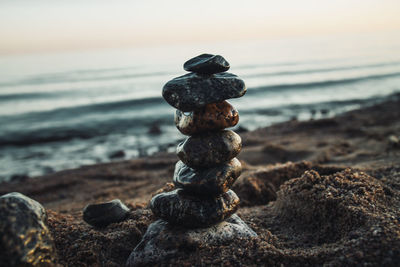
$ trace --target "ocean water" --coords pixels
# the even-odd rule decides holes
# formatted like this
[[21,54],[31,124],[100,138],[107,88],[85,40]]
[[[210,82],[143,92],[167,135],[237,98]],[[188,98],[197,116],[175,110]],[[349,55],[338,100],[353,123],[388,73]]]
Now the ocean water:
[[[231,64],[231,71],[245,80],[248,90],[244,97],[229,101],[239,109],[240,126],[250,130],[295,118],[301,120],[334,116],[339,113],[386,100],[400,90],[400,34],[392,33],[368,34],[281,39],[262,41],[240,41],[209,44],[189,44],[89,51],[33,54],[0,56],[0,181],[9,179],[14,175],[36,176],[79,166],[111,161],[110,155],[122,149],[126,155],[118,160],[129,159],[154,153],[161,150],[173,151],[177,142],[185,137],[176,130],[173,122],[174,109],[161,98],[162,86],[169,80],[185,73],[182,66],[187,59],[205,52],[223,55]],[[151,134],[148,130],[156,125],[161,129],[161,134]]]

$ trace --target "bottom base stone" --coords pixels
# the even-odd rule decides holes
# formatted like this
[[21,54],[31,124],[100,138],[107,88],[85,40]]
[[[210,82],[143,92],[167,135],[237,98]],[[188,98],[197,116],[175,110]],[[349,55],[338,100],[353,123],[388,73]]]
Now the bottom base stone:
[[175,226],[170,226],[165,220],[157,220],[149,226],[142,240],[133,251],[128,258],[126,266],[139,266],[148,265],[154,263],[160,263],[169,258],[173,257],[180,251],[190,248],[195,249],[205,244],[212,245],[225,244],[236,240],[245,238],[256,237],[257,235],[252,229],[235,214],[225,221],[207,228],[187,229]]

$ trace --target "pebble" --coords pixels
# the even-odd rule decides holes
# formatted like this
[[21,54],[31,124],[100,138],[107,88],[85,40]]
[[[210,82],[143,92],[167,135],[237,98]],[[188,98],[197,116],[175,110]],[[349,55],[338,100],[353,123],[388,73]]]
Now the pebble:
[[239,114],[236,108],[235,108],[230,104],[226,101],[223,102],[208,104],[202,108],[189,113],[176,110],[175,117],[175,124],[179,131],[183,134],[187,135],[191,135],[207,131],[211,131],[220,130],[234,126],[238,123],[239,119]]
[[127,155],[126,154],[124,150],[118,150],[116,151],[115,151],[109,154],[109,158],[112,159],[123,158]]
[[202,54],[200,55],[195,57],[191,59],[184,63],[184,70],[197,73],[204,74],[213,74],[227,71],[230,67],[229,63],[221,56],[219,55],[206,54]]
[[216,166],[227,162],[238,155],[241,149],[242,145],[240,136],[232,131],[228,130],[217,132],[209,132],[188,137],[188,138],[177,146],[177,155],[181,161],[190,167],[194,168],[209,167]]
[[90,204],[85,207],[83,211],[83,220],[87,223],[93,226],[98,227],[105,227],[110,224],[122,221],[127,215],[130,209],[122,203],[119,199],[115,199],[111,201],[103,203],[95,204]]
[[218,197],[214,197],[200,198],[189,193],[185,193],[182,189],[177,189],[172,191],[159,194],[153,197],[150,203],[151,210],[157,218],[160,218],[167,221],[172,224],[184,226],[188,228],[206,227],[222,221],[232,215],[237,210],[239,203],[239,197],[231,190],[230,190]]
[[209,76],[200,75],[195,73],[191,73],[175,78],[166,83],[163,88],[162,95],[167,102],[174,107],[184,112],[191,111],[201,108],[208,104],[220,102],[227,99],[242,97],[246,92],[246,87],[244,81],[235,75],[230,73],[220,73]]
[[18,183],[26,181],[30,178],[27,174],[13,174],[10,178],[10,182],[14,183]]
[[395,135],[390,135],[388,138],[388,142],[390,146],[395,147],[400,147],[400,138]]
[[165,263],[168,258],[173,257],[185,248],[195,248],[228,244],[238,240],[256,237],[257,235],[241,218],[234,214],[225,221],[207,228],[188,229],[172,226],[164,220],[158,220],[149,225],[148,229],[141,242],[136,247],[130,255],[127,261],[126,266],[130,267],[135,266],[148,266],[161,264]]
[[159,124],[158,123],[154,123],[154,125],[153,123],[149,129],[148,128],[148,133],[152,135],[158,135],[162,134],[162,131]]
[[219,195],[228,191],[232,185],[241,174],[242,167],[240,162],[237,158],[233,158],[231,161],[225,164],[209,168],[193,169],[186,165],[181,160],[176,163],[173,181],[176,186],[190,192],[200,195]]
[[0,196],[0,231],[1,235],[0,239],[1,243],[0,258],[0,266],[55,266],[56,254],[52,238],[46,225],[47,217],[46,212],[42,205],[36,201],[20,193],[15,192]]

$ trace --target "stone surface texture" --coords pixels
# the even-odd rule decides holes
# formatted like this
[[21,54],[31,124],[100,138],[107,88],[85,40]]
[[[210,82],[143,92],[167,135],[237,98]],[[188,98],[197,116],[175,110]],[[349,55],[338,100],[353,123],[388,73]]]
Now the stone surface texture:
[[214,167],[209,168],[193,169],[186,165],[181,160],[176,163],[173,181],[175,185],[189,192],[200,195],[219,195],[228,191],[241,173],[242,167],[240,162],[237,158],[233,158],[230,162]]
[[225,221],[207,228],[187,229],[172,226],[164,220],[158,220],[150,225],[142,240],[133,251],[127,261],[127,266],[147,266],[156,263],[160,263],[171,257],[173,257],[180,252],[181,248],[191,248],[195,249],[205,244],[214,245],[220,245],[232,242],[240,242],[241,239],[249,239],[258,235],[250,228],[237,215],[233,215]]
[[219,165],[227,162],[238,155],[241,149],[242,145],[240,136],[232,131],[228,130],[217,132],[209,132],[202,134],[191,136],[177,146],[177,155],[181,161],[190,167],[195,168],[210,167]]
[[220,73],[212,75],[202,75],[194,73],[190,73],[185,75],[175,78],[166,83],[163,88],[162,95],[167,102],[174,107],[184,112],[191,111],[201,108],[208,104],[220,102],[227,99],[242,97],[246,92],[246,87],[244,81],[234,74],[228,73]]
[[184,63],[184,70],[197,73],[204,74],[213,74],[227,71],[230,67],[229,63],[221,56],[219,55],[206,54],[202,54],[198,56],[191,59]]
[[0,266],[55,266],[56,256],[55,249],[52,238],[45,223],[47,219],[45,209],[38,202],[20,193],[15,192],[0,196],[0,231],[1,235],[0,240]]
[[127,215],[130,209],[125,205],[118,199],[111,200],[113,201],[103,203],[95,204],[90,204],[85,207],[83,211],[83,217],[84,221],[91,225],[98,227],[105,227],[109,224],[122,221]]
[[210,131],[223,130],[223,129],[235,126],[239,120],[239,114],[236,108],[235,108],[226,101],[217,103],[209,104],[200,109],[190,112],[183,112],[179,110],[176,110],[175,115],[175,124],[179,131],[183,134],[187,135],[191,135],[203,132]]
[[172,224],[184,226],[188,228],[206,227],[219,222],[230,216],[237,210],[239,203],[239,199],[235,193],[231,190],[230,190],[218,197],[209,196],[202,198],[183,191],[182,189],[176,189],[176,190],[156,195],[150,202],[150,207],[155,216],[165,220]]

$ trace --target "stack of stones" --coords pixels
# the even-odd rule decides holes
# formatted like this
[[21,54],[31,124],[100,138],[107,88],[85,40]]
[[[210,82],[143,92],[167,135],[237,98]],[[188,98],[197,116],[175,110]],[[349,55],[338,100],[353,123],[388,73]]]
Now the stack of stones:
[[240,174],[242,169],[241,164],[236,157],[241,149],[241,138],[234,131],[224,129],[237,125],[239,118],[238,112],[226,99],[242,97],[247,90],[244,81],[235,75],[225,72],[230,68],[229,63],[220,55],[203,54],[187,61],[184,65],[184,69],[190,73],[173,79],[164,86],[162,94],[166,101],[177,109],[175,115],[175,124],[179,131],[189,137],[177,146],[177,155],[180,160],[176,163],[173,181],[177,189],[154,196],[150,203],[151,210],[159,220],[150,225],[141,243],[135,248],[128,261],[128,266],[133,266],[139,263],[143,264],[162,259],[163,255],[169,255],[178,249],[170,246],[188,239],[192,245],[195,239],[200,243],[220,243],[220,241],[231,241],[237,238],[257,236],[235,213],[239,204],[239,198],[230,188]]
[[159,194],[151,200],[151,209],[156,216],[173,224],[182,225],[190,228],[197,227],[205,227],[219,222],[230,216],[237,210],[239,203],[239,198],[230,188],[241,172],[241,163],[235,158],[241,150],[241,137],[232,131],[223,129],[235,126],[239,119],[238,111],[225,100],[243,96],[246,91],[245,83],[235,75],[225,72],[230,68],[229,64],[223,57],[218,55],[203,54],[187,61],[184,65],[184,69],[192,73],[171,80],[163,87],[163,96],[168,103],[176,108],[175,123],[179,131],[190,136],[177,147],[177,154],[180,160],[176,165],[173,181],[177,189],[171,192]]

